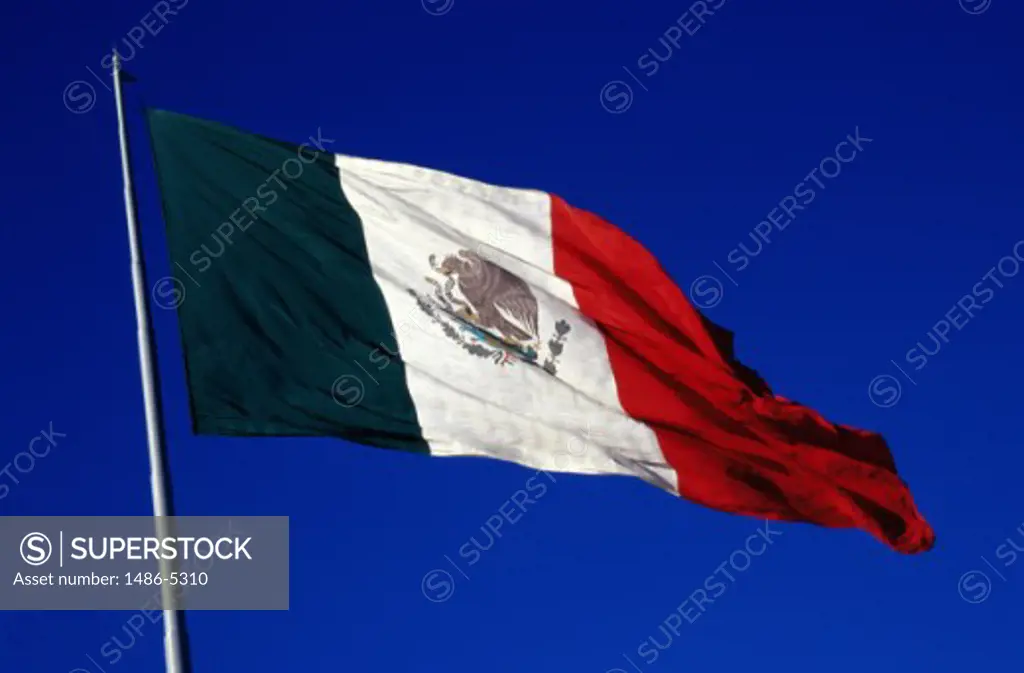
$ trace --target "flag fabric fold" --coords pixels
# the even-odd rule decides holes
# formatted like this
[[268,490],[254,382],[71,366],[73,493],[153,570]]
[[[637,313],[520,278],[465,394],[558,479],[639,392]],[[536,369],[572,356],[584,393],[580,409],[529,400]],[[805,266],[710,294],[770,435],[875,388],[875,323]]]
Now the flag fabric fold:
[[902,553],[930,549],[935,538],[897,473],[889,448],[879,435],[831,423],[814,411],[773,394],[756,372],[735,360],[732,334],[700,314],[649,252],[617,227],[544,191],[499,187],[438,171],[404,164],[334,154],[320,134],[301,145],[283,143],[179,114],[151,110],[148,117],[175,276],[173,290],[153,297],[178,307],[195,432],[214,435],[333,436],[375,446],[446,456],[484,456],[546,471],[633,476],[707,507],[740,514],[866,530]]

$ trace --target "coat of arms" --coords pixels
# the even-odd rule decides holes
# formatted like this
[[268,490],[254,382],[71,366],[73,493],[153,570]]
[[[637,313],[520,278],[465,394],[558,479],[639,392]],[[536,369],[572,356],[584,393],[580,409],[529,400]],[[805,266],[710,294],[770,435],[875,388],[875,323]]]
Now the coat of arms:
[[[436,255],[429,255],[429,263],[436,276],[426,276],[433,289],[432,293],[422,294],[409,290],[422,310],[443,329],[444,334],[475,356],[487,358],[503,367],[522,361],[539,366],[553,376],[557,371],[557,361],[571,327],[564,319],[555,322],[553,335],[543,344],[538,326],[538,303],[528,284],[518,277],[473,251],[460,250],[439,260]],[[546,357],[538,364],[542,351]]]

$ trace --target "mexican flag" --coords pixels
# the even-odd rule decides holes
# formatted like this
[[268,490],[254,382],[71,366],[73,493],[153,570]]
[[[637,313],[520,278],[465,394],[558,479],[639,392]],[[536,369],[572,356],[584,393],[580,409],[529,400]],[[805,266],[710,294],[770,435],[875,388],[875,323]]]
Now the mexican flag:
[[917,510],[881,436],[831,423],[814,411],[776,395],[733,355],[732,334],[705,319],[647,250],[617,227],[542,190],[500,187],[418,166],[335,154],[332,140],[319,132],[300,144],[281,142],[167,111],[148,112],[174,275],[155,284],[153,302],[178,308],[194,431],[206,435],[333,436],[368,445],[439,456],[485,456],[545,471],[632,476],[697,503],[734,513],[866,530],[902,553],[930,549],[935,535]]

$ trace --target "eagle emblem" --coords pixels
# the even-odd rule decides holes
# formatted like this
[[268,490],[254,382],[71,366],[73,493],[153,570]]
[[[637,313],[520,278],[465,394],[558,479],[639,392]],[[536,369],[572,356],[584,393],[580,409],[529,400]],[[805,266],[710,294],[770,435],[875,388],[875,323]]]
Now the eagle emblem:
[[428,261],[433,274],[424,278],[433,290],[425,294],[409,290],[420,308],[441,328],[446,336],[459,344],[472,355],[490,359],[499,366],[512,366],[518,361],[538,366],[551,375],[557,374],[557,362],[571,328],[565,320],[555,321],[553,334],[544,344],[540,333],[538,303],[528,284],[510,272],[473,251],[463,249],[438,259],[436,255],[430,255]]

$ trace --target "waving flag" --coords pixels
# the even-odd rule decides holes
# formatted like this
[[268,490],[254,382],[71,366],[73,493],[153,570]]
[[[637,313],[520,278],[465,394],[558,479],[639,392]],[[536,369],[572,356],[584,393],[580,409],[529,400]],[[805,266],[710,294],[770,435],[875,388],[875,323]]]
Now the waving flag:
[[178,305],[194,427],[198,433],[215,435],[334,436],[369,445],[444,456],[484,456],[543,470],[599,475],[629,475],[711,508],[754,516],[864,529],[903,553],[930,549],[934,536],[898,475],[888,447],[879,435],[831,423],[812,410],[773,394],[756,373],[735,361],[731,333],[709,322],[693,306],[648,251],[622,231],[595,215],[542,191],[499,187],[421,167],[334,154],[319,132],[301,146],[279,142],[182,115],[151,110],[149,119],[176,281],[157,288],[155,300]]

